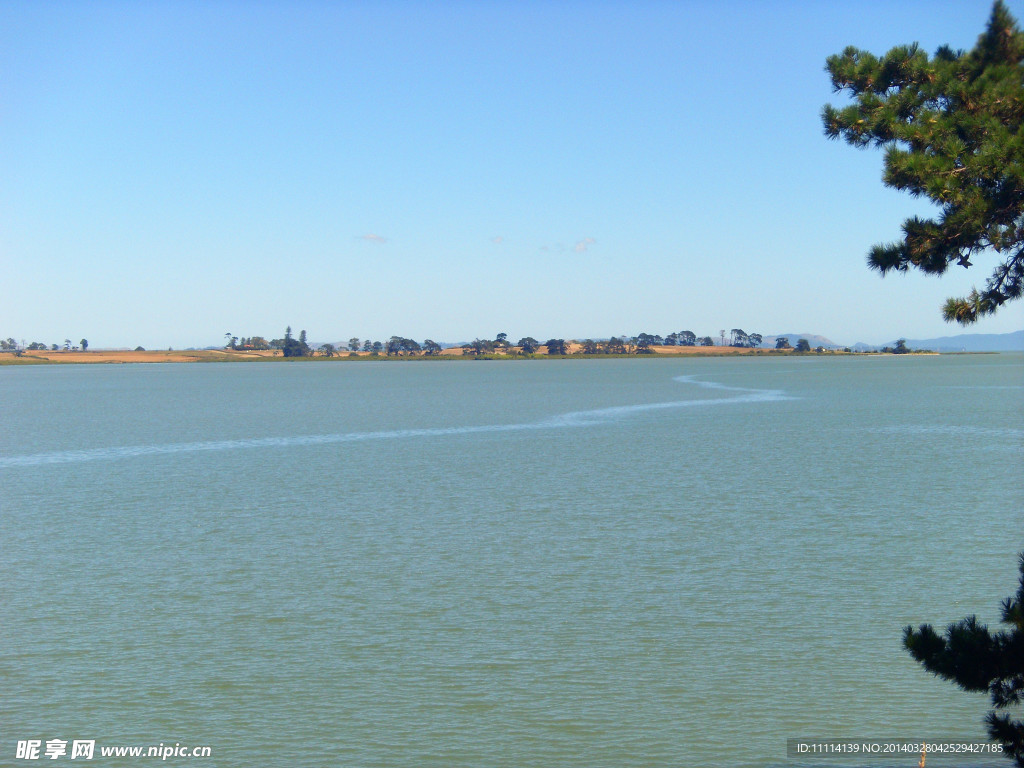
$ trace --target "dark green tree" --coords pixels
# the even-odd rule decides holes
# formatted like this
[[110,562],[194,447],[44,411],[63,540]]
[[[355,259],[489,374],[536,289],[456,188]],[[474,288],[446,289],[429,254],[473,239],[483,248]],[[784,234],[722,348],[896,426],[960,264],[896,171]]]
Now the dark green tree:
[[989,693],[994,710],[985,717],[990,737],[1003,745],[1006,754],[1020,766],[1024,766],[1024,719],[998,712],[1024,704],[1024,552],[1019,557],[1020,584],[1015,597],[1008,598],[1003,602],[1001,620],[1010,629],[993,633],[973,615],[947,627],[945,636],[938,635],[930,624],[922,624],[916,631],[911,625],[904,628],[904,644],[912,656],[933,674],[956,684],[965,691]]
[[640,333],[636,338],[636,342],[637,352],[643,354],[649,354],[653,352],[652,347],[659,342],[659,338],[650,334],[644,333]]
[[481,355],[493,352],[494,347],[492,341],[477,338],[463,348],[463,354],[478,357]]
[[319,355],[326,357],[334,357],[335,351],[335,346],[329,343],[323,343],[318,349]]
[[80,345],[83,352],[87,351],[89,344],[87,339],[84,338],[80,340]]
[[697,341],[696,335],[691,331],[685,330],[678,333],[680,346],[695,346]]
[[348,342],[348,349],[354,352],[358,351],[360,346],[360,339],[357,337],[351,337]]
[[546,341],[544,345],[547,349],[547,355],[563,355],[567,354],[565,339],[555,339],[553,338]]
[[312,356],[312,351],[306,342],[306,332],[302,331],[298,340],[292,337],[290,325],[286,329],[285,336],[281,344],[282,353],[284,357],[301,357]]
[[625,344],[621,338],[612,336],[604,345],[604,349],[607,354],[625,354],[627,350]]
[[540,345],[538,341],[532,337],[524,337],[519,340],[516,345],[521,349],[524,354],[533,354],[538,350]]
[[1020,298],[1024,287],[1024,36],[1002,0],[995,1],[986,29],[970,52],[954,51],[943,45],[931,58],[915,44],[893,48],[881,58],[852,47],[828,58],[826,67],[836,92],[848,94],[855,102],[841,109],[828,105],[821,112],[827,137],[840,138],[857,147],[885,147],[884,185],[928,199],[940,208],[936,218],[911,217],[903,223],[903,239],[871,248],[868,265],[884,274],[892,270],[905,272],[913,267],[932,274],[943,274],[951,264],[970,268],[973,258],[994,257],[996,265],[983,290],[973,289],[967,297],[948,299],[943,308],[944,319],[966,325],[994,312],[1007,301]]
[[705,336],[700,339],[700,346],[710,347],[714,346],[714,342],[710,336]]
[[804,338],[799,338],[795,347],[795,351],[800,352],[809,352],[811,348],[810,347],[808,340]]
[[787,337],[781,336],[776,338],[775,349],[780,350],[791,349],[791,345]]
[[909,348],[907,348],[905,339],[902,338],[897,340],[896,344],[892,351],[895,354],[905,354],[910,352]]
[[412,353],[419,352],[421,348],[420,344],[412,339],[397,336],[393,336],[384,344],[385,355],[390,356],[395,355],[400,356],[404,353]]
[[426,339],[423,343],[422,347],[425,355],[432,356],[440,354],[442,350],[441,346],[436,342],[430,339]]

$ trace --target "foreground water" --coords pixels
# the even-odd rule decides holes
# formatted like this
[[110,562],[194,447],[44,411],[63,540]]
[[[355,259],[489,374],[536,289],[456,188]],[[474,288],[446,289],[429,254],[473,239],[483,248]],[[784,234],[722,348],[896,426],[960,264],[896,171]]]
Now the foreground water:
[[[0,764],[14,764],[19,739],[95,739],[99,765],[131,765],[139,760],[100,758],[99,745],[210,745],[209,766],[788,766],[787,738],[983,738],[987,697],[963,693],[922,671],[900,647],[905,623],[948,623],[972,612],[992,623],[1016,583],[1015,553],[1024,548],[1024,357],[983,356],[744,359],[16,367],[0,368],[4,416],[0,442]],[[917,765],[915,755],[892,760],[806,761],[806,765]]]

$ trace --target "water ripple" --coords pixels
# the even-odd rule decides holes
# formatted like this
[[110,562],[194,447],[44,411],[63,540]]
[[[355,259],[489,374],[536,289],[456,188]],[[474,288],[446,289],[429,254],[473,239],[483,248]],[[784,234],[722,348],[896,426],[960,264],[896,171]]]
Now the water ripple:
[[655,410],[775,401],[793,399],[779,390],[741,388],[708,381],[698,381],[692,376],[677,376],[673,381],[709,389],[739,393],[735,396],[706,399],[695,399],[639,404],[570,412],[534,422],[326,434],[272,437],[148,445],[116,446],[101,448],[40,453],[0,457],[0,469],[8,468],[122,459],[155,455],[279,447],[306,446],[369,441],[520,431],[592,426]]

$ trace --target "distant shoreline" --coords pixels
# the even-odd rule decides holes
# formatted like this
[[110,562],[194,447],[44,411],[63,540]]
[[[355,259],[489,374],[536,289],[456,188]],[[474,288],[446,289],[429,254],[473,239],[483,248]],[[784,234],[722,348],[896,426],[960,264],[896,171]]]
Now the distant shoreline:
[[[570,354],[550,356],[541,352],[532,355],[486,354],[478,357],[464,354],[459,347],[448,349],[437,355],[409,354],[388,356],[362,352],[339,351],[332,357],[321,356],[294,358],[283,358],[279,351],[229,350],[149,350],[145,351],[117,350],[71,351],[23,351],[20,355],[6,352],[0,354],[0,365],[110,364],[182,363],[259,362],[313,362],[324,363],[348,361],[476,360],[583,359],[589,360],[634,358],[709,357],[867,356],[892,355],[884,352],[850,352],[835,350],[800,352],[760,348],[656,346],[651,354],[597,354],[585,355],[578,351],[579,345],[570,345]],[[939,352],[916,352],[905,353],[912,355],[935,355]],[[950,354],[997,354],[993,352],[964,353]]]

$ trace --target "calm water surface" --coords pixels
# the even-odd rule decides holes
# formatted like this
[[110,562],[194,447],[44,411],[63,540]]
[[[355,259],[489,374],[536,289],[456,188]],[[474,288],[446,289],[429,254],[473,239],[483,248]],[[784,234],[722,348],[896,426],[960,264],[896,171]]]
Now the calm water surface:
[[[787,766],[786,738],[983,738],[987,697],[964,694],[921,670],[900,647],[905,623],[947,623],[974,612],[990,623],[1016,584],[1015,553],[1024,548],[1024,356],[741,359],[0,367],[0,764],[14,764],[18,739],[95,739],[98,745],[211,745],[210,766]],[[139,764],[98,755],[97,765]],[[869,765],[917,765],[913,757]]]

